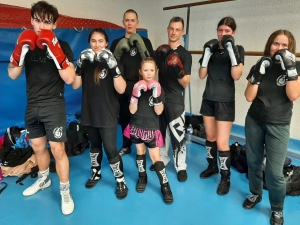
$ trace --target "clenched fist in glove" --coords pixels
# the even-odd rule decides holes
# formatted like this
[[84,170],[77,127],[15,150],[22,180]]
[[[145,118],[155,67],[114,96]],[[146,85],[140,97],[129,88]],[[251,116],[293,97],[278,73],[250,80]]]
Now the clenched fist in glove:
[[221,43],[224,49],[228,49],[226,50],[228,51],[232,66],[238,66],[241,62],[241,58],[239,54],[237,46],[235,45],[235,41],[233,37],[234,36],[228,35],[224,35],[221,41]]
[[255,84],[259,85],[261,82],[262,77],[265,73],[265,69],[272,66],[272,59],[270,57],[266,57],[264,56],[260,59],[259,59],[254,68],[253,74],[252,75],[250,81],[251,84]]
[[141,95],[141,91],[143,90],[144,92],[147,91],[147,82],[143,80],[141,80],[137,82],[134,86],[132,91],[132,95],[130,101],[130,103],[134,104],[138,104],[138,99]]
[[175,52],[168,54],[166,61],[167,61],[168,70],[178,78],[176,79],[182,79],[185,75],[185,73],[183,69],[184,68],[181,60],[179,54]]
[[162,104],[161,95],[161,86],[159,82],[155,80],[152,80],[148,81],[148,90],[152,90],[153,102],[154,105],[158,105]]
[[128,52],[130,49],[129,40],[126,38],[122,38],[118,43],[115,48],[114,53],[114,54],[116,58],[116,59],[120,60],[122,55],[123,55],[124,51]]
[[17,43],[13,52],[10,58],[10,61],[12,65],[17,66],[21,66],[23,65],[25,56],[29,49],[34,50],[36,46],[36,40],[37,36],[34,30],[24,30],[19,36]]
[[150,55],[141,36],[139,34],[135,33],[133,35],[132,33],[129,39],[129,44],[133,46],[135,44],[140,55],[142,59],[144,59],[148,57],[150,57]]
[[209,41],[204,44],[203,51],[203,57],[201,67],[206,68],[208,64],[210,58],[212,54],[216,52],[218,50],[219,42],[217,39],[213,39]]
[[283,70],[286,70],[287,78],[288,81],[297,80],[298,78],[298,73],[296,69],[296,58],[294,54],[288,50],[280,50],[276,52],[275,51],[274,56],[275,60],[277,60],[281,62],[281,66]]
[[95,59],[96,54],[95,54],[93,50],[89,48],[90,49],[86,49],[81,52],[78,58],[76,63],[77,65],[76,70],[76,74],[81,75],[83,67],[83,63],[86,59],[87,60],[91,62],[93,62]]
[[43,29],[39,34],[37,37],[36,42],[37,47],[41,49],[44,49],[45,45],[47,48],[47,50],[49,54],[54,61],[56,65],[57,69],[66,69],[69,65],[69,61],[63,51],[55,35],[51,30],[47,30]]
[[111,72],[114,78],[116,78],[120,76],[121,74],[121,72],[119,68],[118,69],[118,64],[116,59],[110,50],[106,49],[102,49],[98,54],[97,52],[97,58],[100,62],[104,60],[106,61],[109,68],[110,68],[110,72]]

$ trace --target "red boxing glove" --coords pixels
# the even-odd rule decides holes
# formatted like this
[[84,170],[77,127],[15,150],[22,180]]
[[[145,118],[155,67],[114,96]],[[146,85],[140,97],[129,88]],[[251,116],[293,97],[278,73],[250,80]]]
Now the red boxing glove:
[[130,102],[133,104],[138,104],[138,99],[141,95],[141,91],[143,90],[144,92],[147,91],[147,82],[143,80],[141,80],[137,82],[134,86],[132,92],[132,94]]
[[12,65],[17,66],[21,66],[23,65],[25,56],[29,49],[34,50],[36,46],[36,40],[37,36],[34,30],[24,30],[19,36],[17,43],[13,52],[10,58],[10,61]]
[[60,45],[54,33],[50,30],[41,30],[41,31],[38,36],[36,42],[37,47],[44,49],[44,46],[47,46],[47,51],[54,61],[56,65],[57,69],[65,69],[69,66],[69,62]]
[[171,73],[176,75],[177,79],[180,79],[184,77],[185,75],[185,73],[183,69],[183,65],[179,55],[175,52],[168,54],[166,61],[167,59],[167,63],[168,69]]
[[148,90],[152,90],[153,102],[154,105],[160,105],[162,102],[160,95],[161,97],[161,86],[159,82],[155,80],[151,80],[149,81],[148,82]]

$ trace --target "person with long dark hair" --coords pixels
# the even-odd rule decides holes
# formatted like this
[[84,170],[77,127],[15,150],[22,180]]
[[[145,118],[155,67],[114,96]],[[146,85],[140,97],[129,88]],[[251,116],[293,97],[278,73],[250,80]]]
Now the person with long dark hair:
[[81,123],[86,129],[91,145],[90,153],[91,165],[91,178],[85,183],[86,188],[90,188],[94,187],[101,177],[101,163],[103,154],[102,143],[109,162],[110,166],[117,182],[116,194],[118,199],[122,199],[127,196],[128,190],[125,180],[122,160],[117,150],[117,132],[119,107],[118,98],[118,94],[124,93],[126,87],[126,83],[122,76],[122,67],[107,47],[109,40],[105,31],[99,27],[91,31],[88,38],[90,48],[83,50],[79,56],[76,69],[76,77],[72,85],[73,88],[76,89],[82,86],[82,106]]
[[290,134],[290,126],[292,114],[293,102],[300,97],[300,78],[299,80],[300,65],[295,56],[296,42],[292,33],[286,30],[277,30],[271,34],[265,46],[264,54],[251,69],[247,77],[248,83],[245,92],[246,101],[251,102],[245,121],[246,146],[249,182],[249,187],[252,194],[247,197],[243,204],[243,208],[251,209],[262,200],[263,188],[263,178],[262,167],[265,155],[266,156],[265,175],[266,186],[269,192],[269,199],[272,211],[270,221],[270,225],[282,225],[284,222],[283,213],[284,201],[286,194],[286,185],[282,169],[283,167],[287,152]]
[[230,155],[229,140],[231,128],[235,117],[235,86],[234,81],[239,80],[242,74],[244,59],[244,47],[235,44],[234,35],[236,31],[236,25],[235,20],[231,17],[224,17],[219,22],[217,28],[217,39],[212,39],[204,44],[204,51],[202,57],[199,62],[200,64],[199,75],[200,79],[207,78],[200,111],[203,116],[205,126],[206,140],[207,160],[209,164],[207,169],[203,171],[199,177],[203,179],[219,173],[217,156],[219,151],[220,170],[221,178],[216,194],[223,195],[227,194],[230,188]]

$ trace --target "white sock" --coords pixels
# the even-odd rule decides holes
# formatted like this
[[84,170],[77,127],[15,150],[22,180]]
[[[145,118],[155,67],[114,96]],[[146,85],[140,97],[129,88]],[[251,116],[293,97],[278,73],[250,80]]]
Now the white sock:
[[65,191],[69,189],[70,185],[68,180],[67,182],[64,183],[60,182],[60,189]]
[[43,171],[39,171],[42,176],[49,176],[49,168],[48,166],[47,170]]

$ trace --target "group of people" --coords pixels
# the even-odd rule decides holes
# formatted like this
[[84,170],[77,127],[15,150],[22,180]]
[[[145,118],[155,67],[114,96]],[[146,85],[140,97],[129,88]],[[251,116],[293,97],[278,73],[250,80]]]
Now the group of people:
[[[71,48],[66,42],[58,39],[52,31],[57,26],[58,12],[56,7],[44,1],[39,1],[31,6],[31,22],[33,30],[24,30],[19,37],[8,67],[8,74],[13,79],[17,79],[25,67],[28,103],[26,109],[25,125],[36,156],[39,169],[37,181],[23,192],[23,196],[29,196],[51,185],[49,174],[50,155],[45,145],[48,139],[52,153],[56,161],[56,169],[60,182],[60,191],[62,198],[62,213],[66,215],[73,213],[74,203],[70,192],[69,175],[69,162],[64,149],[66,138],[66,117],[64,95],[64,83],[71,84],[74,89],[82,88],[82,102],[81,123],[85,127],[91,142],[90,154],[91,166],[91,176],[85,184],[86,188],[93,188],[101,178],[101,166],[103,155],[103,147],[116,181],[116,195],[119,200],[125,198],[128,193],[123,167],[122,155],[131,153],[131,145],[135,143],[138,174],[136,192],[144,192],[147,184],[146,161],[146,146],[152,162],[149,170],[156,171],[165,204],[173,204],[173,196],[165,168],[170,160],[168,153],[170,142],[178,181],[183,182],[187,181],[186,161],[184,89],[190,84],[192,59],[191,54],[179,44],[184,31],[184,20],[180,17],[172,17],[167,28],[168,43],[159,46],[154,53],[150,40],[135,33],[139,23],[137,13],[131,9],[127,10],[122,17],[126,35],[113,41],[108,50],[109,38],[105,31],[100,28],[93,29],[88,36],[89,48],[82,51],[79,56],[75,68],[73,64],[74,58]],[[295,57],[296,40],[288,30],[277,30],[268,38],[263,55],[251,69],[247,77],[248,82],[245,95],[247,101],[252,102],[246,117],[245,126],[247,157],[249,169],[249,185],[251,194],[244,200],[243,207],[249,210],[262,200],[262,163],[266,154],[266,180],[272,213],[271,212],[270,224],[283,224],[283,207],[285,195],[285,184],[282,169],[288,146],[293,103],[300,95],[300,82],[298,78],[299,65]],[[199,176],[204,179],[219,173],[220,168],[221,179],[217,189],[217,194],[224,195],[228,193],[230,188],[230,161],[229,140],[231,128],[235,117],[235,88],[234,81],[239,80],[242,75],[244,62],[244,47],[235,44],[236,23],[232,17],[225,17],[217,24],[217,39],[213,39],[204,44],[202,56],[200,60],[199,79],[207,78],[200,111],[203,116],[206,134],[206,144],[208,167]],[[123,147],[118,151],[116,146],[118,121],[121,125],[123,136]],[[155,78],[158,73],[158,82]]]

